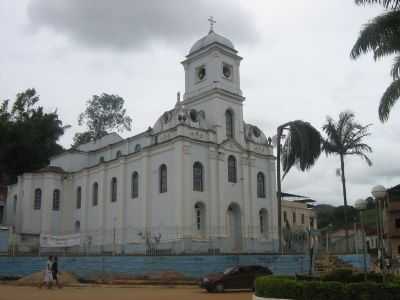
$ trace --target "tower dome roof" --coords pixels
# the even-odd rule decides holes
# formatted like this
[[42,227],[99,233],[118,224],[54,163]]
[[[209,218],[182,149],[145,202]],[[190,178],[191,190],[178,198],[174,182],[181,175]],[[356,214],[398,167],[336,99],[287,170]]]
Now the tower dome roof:
[[214,43],[217,43],[231,49],[236,51],[232,42],[228,39],[218,34],[211,30],[208,34],[196,42],[191,48],[189,52],[189,55]]

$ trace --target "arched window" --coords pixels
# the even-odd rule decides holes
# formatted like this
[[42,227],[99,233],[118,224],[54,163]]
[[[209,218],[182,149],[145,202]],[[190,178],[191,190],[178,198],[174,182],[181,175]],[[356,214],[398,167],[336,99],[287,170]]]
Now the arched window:
[[257,196],[260,198],[265,198],[265,177],[263,173],[261,172],[259,172],[257,176]]
[[139,185],[139,177],[137,172],[135,170],[132,175],[131,190],[131,194],[132,198],[136,198],[138,197]]
[[293,222],[292,223],[293,225],[296,224],[296,214],[294,211],[292,214],[292,220]]
[[266,237],[268,233],[268,214],[267,210],[263,208],[259,212],[259,216],[260,230],[260,234]]
[[135,152],[140,152],[141,150],[141,145],[139,144],[138,143],[135,147]]
[[97,206],[98,204],[98,183],[96,182],[94,182],[92,188],[92,204],[93,206]]
[[60,209],[60,190],[56,189],[53,192],[53,201],[52,210],[55,211],[59,211]]
[[99,162],[102,163],[105,161],[104,156],[102,156],[99,158]]
[[78,186],[76,193],[76,209],[81,209],[82,192],[82,190],[81,186]]
[[116,202],[117,200],[117,178],[115,177],[113,177],[111,181],[111,202]]
[[237,181],[237,173],[236,162],[236,158],[232,155],[228,157],[228,182],[236,183]]
[[117,159],[121,157],[122,156],[122,152],[121,151],[117,151],[116,156]]
[[164,193],[167,192],[167,166],[164,164],[160,166],[159,171],[159,189],[160,193]]
[[74,227],[75,233],[79,233],[80,231],[80,221],[75,221]]
[[233,116],[233,112],[231,110],[227,110],[225,113],[226,125],[226,134],[227,138],[233,138],[234,136],[234,124],[233,120],[234,120]]
[[42,193],[41,189],[40,188],[36,188],[38,189],[35,189],[34,196],[34,210],[39,210],[41,209]]
[[205,205],[202,203],[196,203],[194,207],[195,211],[195,227],[197,232],[200,233],[204,233],[205,231]]
[[199,162],[195,162],[193,165],[193,190],[196,191],[203,191],[203,167],[201,163]]

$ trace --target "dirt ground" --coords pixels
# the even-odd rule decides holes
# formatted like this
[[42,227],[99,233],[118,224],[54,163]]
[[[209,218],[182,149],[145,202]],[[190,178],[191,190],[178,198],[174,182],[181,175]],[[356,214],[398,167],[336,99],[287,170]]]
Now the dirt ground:
[[129,300],[187,300],[250,300],[252,297],[252,293],[247,291],[227,292],[220,294],[210,294],[197,287],[187,287],[183,286],[177,287],[153,286],[116,286],[96,285],[72,287],[67,287],[60,289],[54,288],[50,290],[44,289],[40,289],[36,287],[25,287],[5,285],[0,285],[0,300],[72,300],[91,300]]

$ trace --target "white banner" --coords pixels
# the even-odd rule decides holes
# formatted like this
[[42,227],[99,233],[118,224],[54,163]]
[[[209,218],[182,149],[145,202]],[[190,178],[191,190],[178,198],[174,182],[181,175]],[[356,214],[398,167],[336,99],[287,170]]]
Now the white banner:
[[80,234],[58,235],[53,235],[41,234],[40,237],[40,247],[50,248],[55,247],[68,247],[79,246],[81,241],[81,236]]

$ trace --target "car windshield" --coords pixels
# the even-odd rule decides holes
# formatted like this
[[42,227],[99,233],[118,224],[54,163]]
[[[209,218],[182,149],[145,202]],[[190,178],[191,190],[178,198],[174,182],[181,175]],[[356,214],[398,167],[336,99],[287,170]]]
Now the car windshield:
[[231,268],[227,268],[223,273],[226,275],[232,272],[235,268],[236,267],[229,267]]

